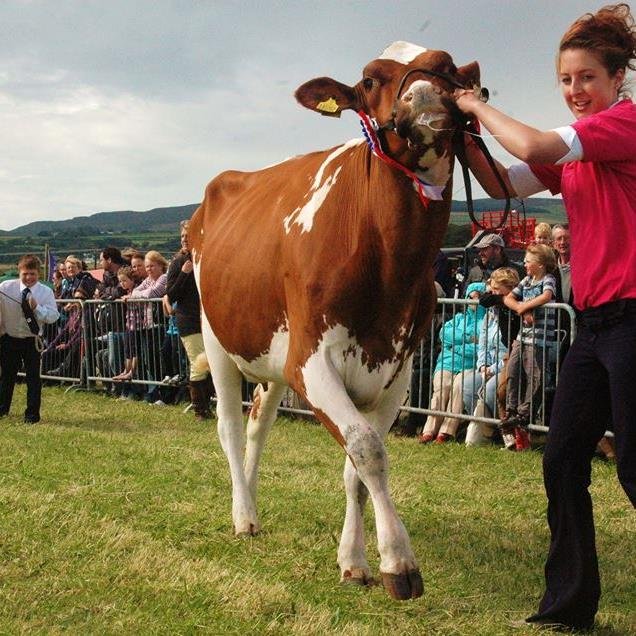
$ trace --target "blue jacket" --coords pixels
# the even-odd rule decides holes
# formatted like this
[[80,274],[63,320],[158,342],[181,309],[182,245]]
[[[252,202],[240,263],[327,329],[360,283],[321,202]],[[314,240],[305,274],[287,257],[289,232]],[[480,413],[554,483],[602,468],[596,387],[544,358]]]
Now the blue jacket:
[[[464,370],[476,368],[477,348],[482,321],[486,310],[479,305],[466,307],[465,311],[457,314],[443,325],[439,332],[442,348],[438,357],[434,372],[444,370],[456,374]],[[466,298],[474,291],[485,292],[485,286],[484,282],[470,283],[466,291]]]

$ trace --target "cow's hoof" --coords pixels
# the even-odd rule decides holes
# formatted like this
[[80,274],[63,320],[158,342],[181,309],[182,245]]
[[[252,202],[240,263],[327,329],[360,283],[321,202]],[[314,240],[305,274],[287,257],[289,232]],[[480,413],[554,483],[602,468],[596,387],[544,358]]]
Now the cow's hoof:
[[381,573],[383,585],[393,599],[400,600],[406,600],[422,596],[423,592],[423,581],[419,569],[415,569],[403,574],[399,574]]
[[237,538],[243,538],[256,536],[260,532],[260,528],[254,524],[249,524],[249,528],[238,530],[234,526],[234,533]]
[[373,587],[380,583],[365,570],[361,568],[353,568],[350,570],[345,570],[342,575],[341,582],[346,585],[365,586]]

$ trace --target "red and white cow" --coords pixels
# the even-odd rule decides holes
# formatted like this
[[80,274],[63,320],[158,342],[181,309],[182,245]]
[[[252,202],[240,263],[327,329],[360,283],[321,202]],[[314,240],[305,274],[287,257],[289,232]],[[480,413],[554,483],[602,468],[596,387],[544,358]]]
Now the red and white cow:
[[[298,89],[295,97],[304,107],[333,116],[348,108],[384,124],[394,119],[396,132],[379,132],[385,154],[427,182],[431,201],[422,200],[408,175],[376,157],[362,138],[331,149],[300,156],[253,173],[230,171],[217,176],[207,187],[204,200],[190,224],[190,241],[202,303],[205,346],[218,397],[218,433],[231,470],[234,532],[254,534],[260,529],[256,508],[257,472],[262,449],[286,384],[303,396],[345,451],[346,515],[337,557],[343,580],[363,584],[372,580],[365,554],[362,514],[366,498],[370,495],[375,511],[383,583],[394,598],[405,599],[422,595],[422,580],[407,532],[396,511],[388,489],[388,467],[384,441],[408,386],[412,354],[430,323],[435,301],[432,266],[447,226],[452,188],[453,150],[452,86],[445,79],[422,72],[410,73],[396,102],[400,81],[411,69],[431,69],[469,87],[479,83],[477,62],[458,69],[448,54],[397,41],[364,68],[362,80],[352,88],[326,77],[309,81]],[[267,386],[256,396],[244,436],[241,400],[241,376]]]

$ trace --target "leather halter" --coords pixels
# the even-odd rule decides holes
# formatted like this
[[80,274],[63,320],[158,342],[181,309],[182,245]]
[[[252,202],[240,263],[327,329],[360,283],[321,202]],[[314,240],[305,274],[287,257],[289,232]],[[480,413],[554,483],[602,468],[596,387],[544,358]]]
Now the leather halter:
[[[490,153],[479,133],[477,123],[458,110],[452,114],[457,126],[454,131],[452,141],[455,154],[462,167],[462,173],[465,185],[467,209],[471,220],[479,229],[493,231],[504,227],[510,211],[510,194],[506,185],[498,170]],[[469,170],[465,147],[464,132],[471,134],[476,144],[484,155],[500,186],[505,194],[505,208],[500,224],[492,227],[485,227],[475,218]],[[376,126],[376,132],[390,131],[397,135],[395,120],[400,97],[407,79],[412,73],[421,73],[442,79],[453,87],[466,90],[466,86],[447,73],[417,67],[406,72],[402,78],[397,90],[390,120],[384,124]],[[484,102],[488,101],[489,93],[487,88],[480,88],[479,99]]]

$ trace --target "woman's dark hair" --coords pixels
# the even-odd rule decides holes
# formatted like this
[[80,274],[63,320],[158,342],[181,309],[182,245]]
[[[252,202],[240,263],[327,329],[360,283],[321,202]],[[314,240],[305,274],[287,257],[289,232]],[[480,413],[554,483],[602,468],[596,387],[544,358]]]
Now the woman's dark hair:
[[[604,6],[595,13],[587,13],[573,23],[562,38],[559,47],[559,56],[564,51],[570,49],[585,49],[595,54],[612,77],[621,69],[627,69],[636,70],[636,65],[633,61],[636,57],[636,27],[629,5],[625,3],[612,5]],[[618,93],[624,92],[622,85]]]

